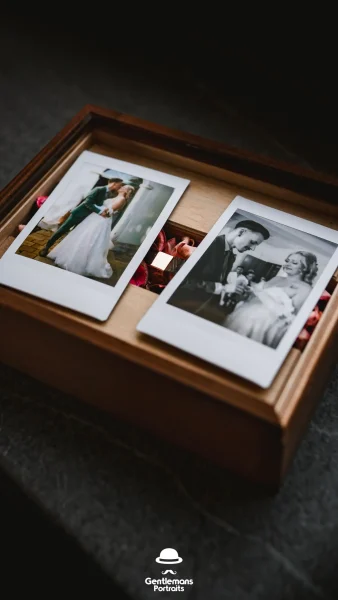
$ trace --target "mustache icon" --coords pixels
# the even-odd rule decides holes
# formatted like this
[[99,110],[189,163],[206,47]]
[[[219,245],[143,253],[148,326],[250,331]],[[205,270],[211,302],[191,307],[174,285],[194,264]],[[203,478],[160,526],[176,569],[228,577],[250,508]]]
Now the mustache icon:
[[177,574],[177,572],[172,570],[166,570],[161,572],[163,573],[161,574],[165,575],[169,573],[173,575]]

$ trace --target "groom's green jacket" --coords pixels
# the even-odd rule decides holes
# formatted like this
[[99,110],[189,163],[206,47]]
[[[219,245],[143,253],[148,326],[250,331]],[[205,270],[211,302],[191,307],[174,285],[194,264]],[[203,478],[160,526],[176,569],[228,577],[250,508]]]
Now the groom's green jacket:
[[96,187],[88,194],[80,205],[73,209],[68,217],[64,222],[48,240],[45,246],[45,250],[47,250],[62,236],[70,231],[74,227],[81,223],[87,217],[93,212],[100,213],[100,208],[103,204],[107,196],[107,190],[105,186],[103,187]]
[[107,190],[105,185],[101,187],[96,187],[87,195],[85,199],[81,204],[71,211],[73,217],[75,217],[76,221],[81,220],[87,216],[88,216],[88,211],[93,212],[99,213],[102,206],[107,196]]

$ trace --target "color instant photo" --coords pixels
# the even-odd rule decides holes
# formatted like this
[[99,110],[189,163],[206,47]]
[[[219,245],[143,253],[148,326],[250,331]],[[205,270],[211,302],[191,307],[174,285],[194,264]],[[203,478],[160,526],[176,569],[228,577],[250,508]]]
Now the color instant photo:
[[0,261],[0,283],[53,302],[101,320],[107,319],[145,255],[188,185],[188,181],[174,176],[97,154],[86,150],[78,158],[45,202],[9,248]]
[[311,222],[237,196],[210,232],[140,322],[137,329],[251,381],[264,388],[270,385],[321,294],[338,265],[338,232]]

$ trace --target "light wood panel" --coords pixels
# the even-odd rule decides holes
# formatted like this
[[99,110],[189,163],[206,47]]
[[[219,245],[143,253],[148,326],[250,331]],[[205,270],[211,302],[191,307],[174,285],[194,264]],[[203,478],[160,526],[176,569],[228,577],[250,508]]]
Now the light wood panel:
[[[196,452],[223,466],[261,482],[276,485],[281,457],[280,432],[278,426],[252,416],[227,404],[223,403],[172,380],[161,376],[155,372],[132,363],[73,336],[68,335],[40,321],[29,319],[23,314],[9,309],[4,313],[0,311],[0,323],[2,334],[8,342],[5,349],[0,343],[0,360],[55,388],[59,389],[117,417],[132,422],[153,432],[162,438]],[[26,352],[33,338],[35,348],[48,348],[48,353],[42,364],[36,357],[36,352]]]
[[136,325],[155,300],[157,296],[146,290],[133,286],[129,286],[107,321],[103,324],[51,304],[5,288],[2,289],[1,298],[2,305],[49,324],[59,329],[144,366],[206,393],[220,400],[245,409],[254,414],[259,415],[273,422],[277,422],[273,407],[296,365],[301,352],[293,348],[284,363],[273,385],[267,390],[263,390],[224,371],[136,332]]

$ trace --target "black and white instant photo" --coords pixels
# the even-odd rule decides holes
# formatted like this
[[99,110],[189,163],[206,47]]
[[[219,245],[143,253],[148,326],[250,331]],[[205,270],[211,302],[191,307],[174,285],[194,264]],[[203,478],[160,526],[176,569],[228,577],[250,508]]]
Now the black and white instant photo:
[[[313,223],[242,198],[236,198],[213,229],[175,279],[140,323],[139,330],[159,338],[249,379],[264,387],[270,384],[278,369],[338,264],[337,252],[338,236],[337,232]],[[151,324],[156,321],[156,328]]]

